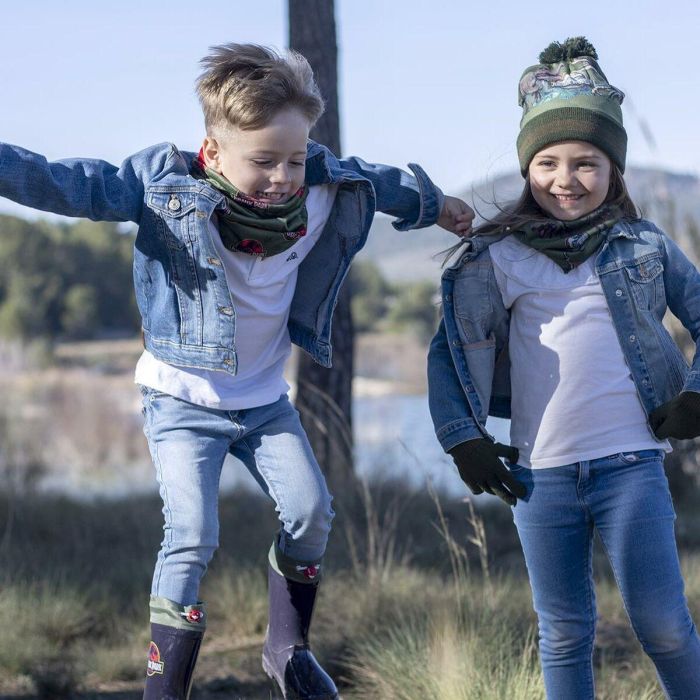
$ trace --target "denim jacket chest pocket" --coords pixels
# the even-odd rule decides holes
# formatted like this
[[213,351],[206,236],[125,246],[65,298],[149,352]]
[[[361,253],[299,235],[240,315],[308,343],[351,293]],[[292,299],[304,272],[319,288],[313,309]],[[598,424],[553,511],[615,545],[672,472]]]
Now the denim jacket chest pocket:
[[170,273],[179,288],[186,290],[193,290],[198,286],[194,247],[197,238],[195,217],[196,213],[196,197],[193,191],[175,191],[169,189],[165,191],[151,191],[147,198],[147,204],[155,216],[157,235],[167,252]]
[[662,314],[665,309],[665,292],[663,278],[663,265],[660,255],[653,255],[642,259],[626,261],[623,264],[626,278],[630,288],[632,297],[638,309],[644,311],[652,311],[659,307]]
[[454,285],[454,308],[461,340],[467,345],[491,339],[490,324],[493,311],[492,293],[494,290],[490,289],[490,280],[491,262],[487,261],[477,261],[464,267],[456,279]]
[[192,217],[196,207],[195,192],[151,191],[148,196],[147,202],[149,207],[156,215],[158,226],[158,231],[167,246],[174,249],[183,249],[194,236]]

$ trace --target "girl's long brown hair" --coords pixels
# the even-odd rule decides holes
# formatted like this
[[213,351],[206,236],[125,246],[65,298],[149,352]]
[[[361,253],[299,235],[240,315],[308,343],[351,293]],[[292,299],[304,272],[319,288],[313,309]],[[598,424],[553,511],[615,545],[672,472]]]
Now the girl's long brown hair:
[[[522,193],[516,201],[509,205],[503,206],[494,201],[498,211],[493,217],[484,217],[484,221],[474,229],[472,235],[492,235],[515,231],[527,223],[540,220],[549,220],[551,217],[539,207],[532,194],[530,184],[529,175],[527,175]],[[618,207],[622,210],[624,218],[637,219],[641,218],[641,213],[630,197],[622,172],[617,165],[612,163],[610,183],[605,203]],[[447,263],[465,243],[461,242],[447,250],[443,265]]]

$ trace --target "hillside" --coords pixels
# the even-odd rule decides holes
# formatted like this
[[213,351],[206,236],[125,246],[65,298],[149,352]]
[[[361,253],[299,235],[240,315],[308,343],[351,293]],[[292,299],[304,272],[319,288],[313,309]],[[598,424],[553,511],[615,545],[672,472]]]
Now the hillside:
[[[404,281],[439,278],[442,256],[440,252],[450,247],[456,240],[454,236],[437,227],[414,232],[397,232],[391,225],[390,218],[380,215],[375,220],[367,245],[359,257],[377,263],[388,280]],[[655,221],[682,244],[688,245],[681,234],[686,227],[687,219],[691,217],[700,224],[700,178],[694,175],[670,172],[656,169],[630,167],[626,174],[626,180],[633,199],[642,209],[645,216]],[[473,206],[478,213],[487,216],[494,211],[493,201],[507,201],[519,195],[523,181],[519,173],[509,173],[500,176],[491,181],[479,183],[458,194]],[[690,255],[694,250],[687,248]]]

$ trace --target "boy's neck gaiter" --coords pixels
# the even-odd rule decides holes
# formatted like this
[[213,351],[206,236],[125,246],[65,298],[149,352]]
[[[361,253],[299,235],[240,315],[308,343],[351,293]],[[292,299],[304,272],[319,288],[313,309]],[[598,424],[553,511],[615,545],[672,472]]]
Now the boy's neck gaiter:
[[622,211],[618,206],[603,205],[594,211],[573,221],[566,221],[555,219],[536,220],[522,225],[513,234],[518,240],[544,254],[558,264],[565,273],[574,269],[597,251],[605,240],[604,232],[624,217]]
[[230,251],[241,252],[263,258],[279,254],[290,248],[307,232],[308,216],[306,204],[309,189],[305,184],[286,202],[279,204],[272,204],[255,199],[238,190],[228,179],[205,165],[201,153],[193,163],[192,174],[195,178],[204,180],[213,187],[224,194],[226,207],[223,212],[219,212],[219,232],[224,246]]

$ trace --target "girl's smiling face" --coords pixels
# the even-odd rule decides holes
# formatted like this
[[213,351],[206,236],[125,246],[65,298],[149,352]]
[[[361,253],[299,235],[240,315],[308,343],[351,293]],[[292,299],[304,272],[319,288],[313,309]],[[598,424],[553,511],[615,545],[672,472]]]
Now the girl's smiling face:
[[588,142],[580,141],[566,141],[547,146],[535,155],[528,168],[531,192],[538,205],[547,213],[558,220],[573,221],[597,209],[606,199],[609,190],[612,167],[609,157],[601,150]]

